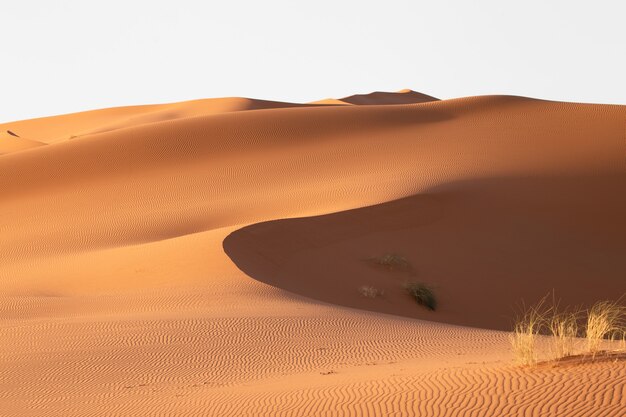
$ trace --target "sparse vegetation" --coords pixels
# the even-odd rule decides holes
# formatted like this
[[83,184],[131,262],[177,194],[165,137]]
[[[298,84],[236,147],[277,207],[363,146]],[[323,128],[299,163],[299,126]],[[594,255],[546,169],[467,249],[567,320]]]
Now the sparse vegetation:
[[384,294],[384,291],[371,286],[370,286],[365,285],[358,288],[359,293],[363,296],[369,298],[375,298],[381,296],[381,298]]
[[378,257],[370,258],[369,261],[375,265],[386,268],[387,270],[392,271],[411,272],[413,269],[411,265],[407,259],[402,256],[393,253],[389,253]]
[[536,340],[545,322],[544,316],[545,312],[544,306],[545,304],[545,296],[536,306],[525,308],[520,317],[516,320],[511,338],[512,347],[515,360],[518,364],[527,366],[535,364],[537,360],[536,353]]
[[436,310],[437,302],[434,293],[431,287],[423,283],[417,282],[409,282],[405,284],[406,291],[415,299],[418,304],[423,306],[432,311]]
[[626,312],[625,308],[616,302],[602,301],[595,304],[588,310],[585,335],[587,343],[587,350],[594,356],[599,351],[602,341],[607,338],[614,340],[624,340],[624,335],[626,332],[626,324],[624,319]]
[[580,315],[575,312],[560,312],[553,308],[551,320],[549,320],[548,327],[553,338],[552,343],[553,356],[556,359],[571,355],[574,353],[574,342],[578,334],[578,316]]
[[[552,355],[554,359],[559,359],[576,354],[576,341],[586,340],[586,348],[582,354],[590,353],[593,359],[603,346],[603,341],[613,341],[613,351],[623,351],[626,347],[626,308],[618,302],[601,301],[596,303],[588,310],[583,312],[567,310],[561,312],[557,302],[550,305],[546,304],[546,296],[534,306],[525,309],[515,323],[511,339],[514,357],[516,362],[522,365],[534,365],[537,361],[537,352],[536,343],[538,335],[543,334],[551,337]],[[585,339],[577,339],[584,334]]]

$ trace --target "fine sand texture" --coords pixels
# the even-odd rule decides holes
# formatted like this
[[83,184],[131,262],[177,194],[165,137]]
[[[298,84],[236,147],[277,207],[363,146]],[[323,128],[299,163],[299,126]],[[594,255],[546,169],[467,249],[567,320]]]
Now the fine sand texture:
[[[618,299],[626,290],[626,106],[563,103],[508,96],[484,96],[445,100],[406,90],[296,104],[233,98],[108,109],[0,124],[0,416],[622,416],[626,407],[626,360],[550,363],[531,368],[514,366],[509,340],[511,322],[520,303],[533,303],[553,289],[566,305],[587,306],[600,299]],[[413,280],[431,285],[439,305],[433,312],[417,305],[402,287]],[[365,297],[360,289],[363,285],[382,291],[378,297]],[[391,267],[379,261],[389,254],[402,261]]]

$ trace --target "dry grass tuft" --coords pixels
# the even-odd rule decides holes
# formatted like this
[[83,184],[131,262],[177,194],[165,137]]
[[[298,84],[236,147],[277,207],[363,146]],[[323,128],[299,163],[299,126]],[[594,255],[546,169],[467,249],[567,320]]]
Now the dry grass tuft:
[[369,298],[375,298],[380,296],[384,296],[384,291],[382,290],[376,289],[376,288],[372,286],[367,286],[365,285],[358,288],[358,292],[363,296]]
[[619,302],[603,301],[598,302],[587,311],[561,310],[555,300],[549,305],[545,296],[533,307],[525,308],[515,323],[511,339],[514,357],[516,362],[522,365],[534,365],[537,361],[536,340],[541,333],[551,336],[552,357],[557,360],[581,353],[575,351],[577,340],[584,341],[584,339],[578,339],[578,335],[585,335],[586,345],[585,353],[591,353],[593,358],[602,350],[604,341],[611,343],[613,353],[623,352],[626,348],[626,307],[622,306]]
[[624,341],[626,330],[626,309],[617,302],[602,301],[596,303],[588,310],[585,335],[587,343],[587,350],[594,355],[599,351],[603,340],[608,338],[612,340],[620,340]]
[[552,349],[554,358],[557,359],[574,354],[574,344],[578,334],[578,326],[579,314],[575,312],[560,312],[554,308],[552,311],[553,314],[548,323],[548,327],[552,337]]
[[390,253],[378,257],[370,258],[369,261],[377,266],[383,267],[390,271],[413,272],[413,268],[408,260],[402,256],[395,254]]
[[516,363],[525,366],[532,366],[537,362],[536,343],[537,337],[544,326],[546,322],[545,318],[546,314],[545,302],[546,296],[535,305],[531,307],[525,308],[521,315],[516,320],[511,338],[511,342]]

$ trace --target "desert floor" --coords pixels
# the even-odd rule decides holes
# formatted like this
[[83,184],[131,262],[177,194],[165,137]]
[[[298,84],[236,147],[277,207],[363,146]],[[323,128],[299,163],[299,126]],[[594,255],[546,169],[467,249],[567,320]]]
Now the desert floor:
[[[512,319],[521,302],[533,302],[553,290],[565,305],[587,306],[598,300],[618,298],[626,289],[626,106],[563,103],[508,96],[485,96],[443,100],[407,90],[296,104],[233,98],[108,109],[0,124],[0,416],[367,416],[622,416],[626,407],[626,360],[544,363],[532,368],[515,366],[509,340]],[[404,291],[403,284],[416,279],[434,287],[439,305],[434,313],[419,306]],[[370,261],[386,254],[400,254],[408,266],[399,270],[378,267]],[[358,292],[362,285],[384,290],[384,295],[369,299]],[[541,359],[551,359],[547,347]]]

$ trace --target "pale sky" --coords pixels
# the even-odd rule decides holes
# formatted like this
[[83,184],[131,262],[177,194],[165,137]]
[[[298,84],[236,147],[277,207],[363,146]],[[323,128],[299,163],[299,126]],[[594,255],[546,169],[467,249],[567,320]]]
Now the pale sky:
[[378,0],[252,1],[130,0],[119,1],[61,0],[0,0],[0,44],[2,52],[0,67],[0,122],[114,106],[168,102],[211,97],[238,96],[298,102],[376,91],[393,91],[408,88],[441,98],[491,94],[510,94],[565,101],[626,104],[626,0],[529,0],[519,1],[497,0],[456,1]]

